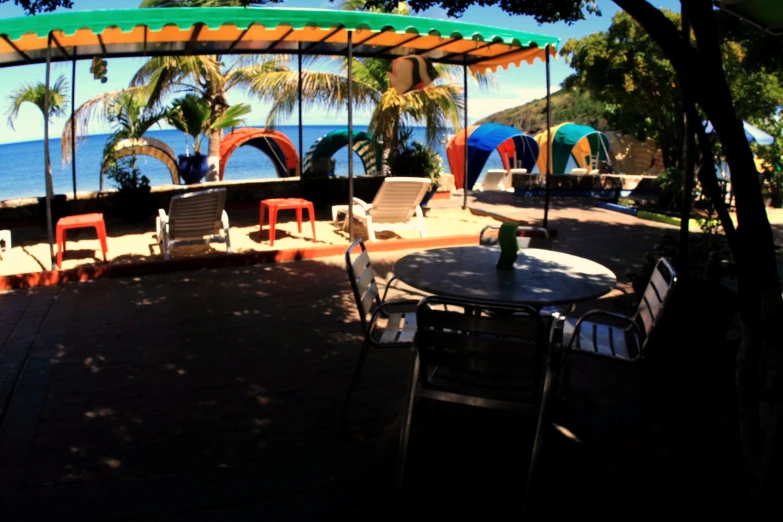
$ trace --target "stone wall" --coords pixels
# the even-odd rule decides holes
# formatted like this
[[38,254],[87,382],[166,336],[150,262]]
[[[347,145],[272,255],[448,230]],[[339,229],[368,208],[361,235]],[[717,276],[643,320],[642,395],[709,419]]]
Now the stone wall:
[[[619,197],[627,197],[633,199],[652,199],[658,191],[654,176],[630,175],[593,175],[553,174],[550,179],[550,195],[557,197],[591,197],[614,200]],[[512,184],[515,190],[515,195],[522,197],[536,197],[544,195],[546,187],[546,177],[541,174],[512,174]]]
[[[168,209],[170,198],[175,195],[212,188],[223,187],[227,188],[227,207],[251,205],[263,199],[296,197],[312,200],[317,208],[324,209],[336,204],[346,204],[348,200],[348,178],[311,178],[304,180],[296,178],[270,180],[214,182],[191,185],[164,185],[153,187],[151,194],[151,207]],[[77,201],[70,195],[65,195],[65,201],[60,197],[54,202],[53,211],[57,214],[58,206],[67,215],[101,212],[110,216],[116,211],[117,195],[116,190],[107,190],[101,193],[79,193]],[[6,228],[14,223],[44,221],[45,208],[35,197],[25,199],[11,200],[0,203],[0,223]],[[356,176],[354,184],[354,195],[370,203],[382,182],[383,177]]]

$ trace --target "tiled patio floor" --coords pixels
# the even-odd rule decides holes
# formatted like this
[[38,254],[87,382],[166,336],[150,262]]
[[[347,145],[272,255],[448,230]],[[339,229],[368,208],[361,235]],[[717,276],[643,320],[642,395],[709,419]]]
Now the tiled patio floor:
[[[160,275],[134,279],[113,279],[0,294],[0,511],[3,520],[397,520],[425,513],[447,516],[480,514],[487,520],[507,520],[519,506],[529,446],[525,424],[480,412],[451,415],[448,410],[423,408],[409,487],[401,494],[391,488],[408,353],[393,350],[371,353],[349,413],[349,427],[341,429],[335,420],[361,343],[358,319],[340,258]],[[706,394],[699,378],[675,379],[665,371],[652,377],[657,414],[641,415],[636,372],[582,361],[578,366],[573,385],[592,399],[609,403],[609,409],[597,409],[575,397],[560,414],[561,422],[585,441],[578,443],[553,435],[537,500],[551,514],[613,513],[626,504],[648,503],[645,513],[674,508],[682,502],[699,513],[711,512],[703,501],[713,497],[738,502],[740,477],[730,394],[716,387]],[[558,217],[559,237],[554,248],[595,259],[619,275],[659,238],[663,227],[638,223],[592,226],[566,216]],[[400,252],[374,259],[385,277]],[[731,374],[719,382],[731,388]]]

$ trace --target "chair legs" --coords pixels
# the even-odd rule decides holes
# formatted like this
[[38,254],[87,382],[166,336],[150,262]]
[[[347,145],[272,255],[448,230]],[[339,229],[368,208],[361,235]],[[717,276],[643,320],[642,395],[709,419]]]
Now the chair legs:
[[349,386],[346,397],[343,404],[340,415],[340,422],[342,423],[355,385],[359,378],[370,344],[369,340],[365,338],[354,372],[354,373]]
[[523,497],[523,512],[528,512],[531,508],[531,502],[536,497],[534,489],[540,466],[539,462],[543,450],[546,434],[550,426],[549,403],[554,377],[551,359],[546,361],[546,368],[544,381],[541,396],[541,403],[529,469]]
[[410,434],[412,416],[416,395],[416,390],[420,368],[420,360],[417,352],[412,359],[411,369],[409,379],[409,384],[408,397],[405,414],[401,428],[397,462],[397,470],[395,480],[395,487],[400,490],[403,485],[404,477]]

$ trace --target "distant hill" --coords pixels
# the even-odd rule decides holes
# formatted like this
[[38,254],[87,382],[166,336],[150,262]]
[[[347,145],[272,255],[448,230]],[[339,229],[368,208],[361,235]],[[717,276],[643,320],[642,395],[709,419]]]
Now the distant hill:
[[[565,91],[561,89],[551,95],[552,107],[552,126],[566,122],[571,122],[588,125],[602,130],[605,125],[603,118],[606,108],[605,104],[593,100],[588,94],[574,90]],[[512,126],[530,135],[538,133],[546,129],[546,98],[541,98],[522,105],[495,113],[477,122],[478,124],[492,122]]]

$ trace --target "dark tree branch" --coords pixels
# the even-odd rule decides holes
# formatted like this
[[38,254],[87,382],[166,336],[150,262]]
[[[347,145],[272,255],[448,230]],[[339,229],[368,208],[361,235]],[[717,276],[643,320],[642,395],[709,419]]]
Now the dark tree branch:
[[[51,12],[59,7],[70,8],[74,5],[72,0],[14,0],[15,5],[20,6],[24,9],[25,13],[29,15],[34,15],[40,12]],[[0,0],[0,3],[6,3],[11,0]]]

